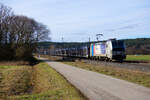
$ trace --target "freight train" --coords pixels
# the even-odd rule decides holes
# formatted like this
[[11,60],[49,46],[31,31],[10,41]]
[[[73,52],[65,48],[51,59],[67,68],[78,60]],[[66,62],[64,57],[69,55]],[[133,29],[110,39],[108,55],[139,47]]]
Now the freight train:
[[123,61],[125,58],[126,60],[125,45],[123,40],[109,39],[110,40],[95,42],[97,43],[91,43],[88,45],[84,45],[76,47],[63,48],[59,48],[55,49],[54,55],[56,56],[71,57],[90,58],[88,59],[101,60],[110,61],[114,60]]

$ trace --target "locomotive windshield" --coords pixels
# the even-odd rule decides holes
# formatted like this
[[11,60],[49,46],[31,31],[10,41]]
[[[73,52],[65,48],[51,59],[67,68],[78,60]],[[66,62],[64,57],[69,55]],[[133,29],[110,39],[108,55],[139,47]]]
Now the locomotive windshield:
[[125,49],[124,42],[124,41],[119,40],[117,41],[112,41],[112,44],[113,50],[124,50]]

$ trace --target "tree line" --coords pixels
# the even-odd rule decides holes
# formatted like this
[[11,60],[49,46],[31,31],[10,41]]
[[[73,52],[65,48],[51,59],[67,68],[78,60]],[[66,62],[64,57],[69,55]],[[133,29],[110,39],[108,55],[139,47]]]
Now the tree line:
[[126,45],[126,53],[130,55],[134,55],[139,54],[140,55],[144,54],[145,55],[149,55],[150,53],[150,38],[139,38],[135,39],[126,39],[124,40]]
[[50,32],[48,28],[43,24],[38,22],[33,19],[26,16],[20,15],[15,15],[10,7],[8,7],[2,4],[0,4],[0,60],[30,60],[28,59],[32,58],[32,54],[36,47],[38,42],[41,41],[50,39],[49,36]]
[[[150,38],[139,38],[135,39],[123,39],[125,43],[126,50],[126,54],[129,55],[150,55]],[[88,42],[83,42],[85,43],[77,42],[73,42],[75,43],[71,42],[70,43],[68,42],[69,43],[65,42],[67,43],[55,42],[39,42],[39,47],[40,45],[41,49],[45,50],[43,49],[47,50],[50,49],[51,46],[54,46],[56,48],[62,48],[75,47],[85,45],[89,46],[91,44]]]

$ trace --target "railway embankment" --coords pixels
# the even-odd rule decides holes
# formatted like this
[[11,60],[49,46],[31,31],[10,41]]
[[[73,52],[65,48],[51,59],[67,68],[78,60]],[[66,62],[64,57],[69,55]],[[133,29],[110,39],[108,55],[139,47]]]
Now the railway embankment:
[[[115,67],[115,64],[113,64],[113,66],[108,65],[110,64],[89,64],[89,62],[87,63],[80,61],[72,62],[68,61],[70,62],[62,62],[66,64],[67,64],[80,68],[96,72],[111,76],[121,79],[125,80],[138,84],[148,87],[150,87],[150,71],[145,72],[138,70],[134,68],[132,69],[126,68],[122,67],[124,66],[126,65],[124,65],[121,67]],[[128,67],[130,66],[128,65],[126,66]],[[116,65],[118,66],[118,64]]]
[[112,62],[98,61],[84,59],[81,61],[87,64],[99,65],[103,66],[112,67],[123,68],[132,70],[136,70],[146,72],[150,72],[150,63],[147,61],[125,61],[121,63],[119,62],[114,61]]

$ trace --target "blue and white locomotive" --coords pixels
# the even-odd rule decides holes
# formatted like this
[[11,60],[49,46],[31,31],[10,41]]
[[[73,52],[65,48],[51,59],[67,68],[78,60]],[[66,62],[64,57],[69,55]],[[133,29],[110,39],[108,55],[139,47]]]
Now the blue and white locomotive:
[[115,60],[119,60],[121,61],[126,58],[125,47],[124,41],[121,40],[111,39],[110,40],[98,42],[99,43],[92,43],[90,46],[90,58],[95,59],[105,60],[110,61],[114,59]]

